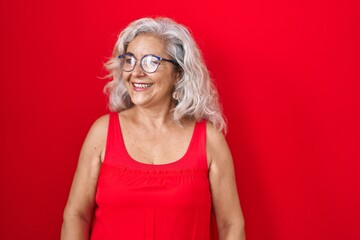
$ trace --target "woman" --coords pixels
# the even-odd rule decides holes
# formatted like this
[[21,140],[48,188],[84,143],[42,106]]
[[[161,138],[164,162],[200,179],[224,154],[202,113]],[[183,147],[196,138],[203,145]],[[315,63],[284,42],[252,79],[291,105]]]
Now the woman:
[[212,82],[197,45],[186,28],[167,18],[144,18],[131,23],[119,36],[114,49],[113,56],[106,65],[112,79],[105,88],[109,96],[109,105],[113,112],[98,119],[91,128],[82,148],[77,168],[64,214],[61,238],[65,240],[76,239],[132,239],[169,239],[173,240],[210,239],[211,212],[214,211],[220,239],[245,239],[243,218],[237,193],[231,154],[222,133],[226,128],[216,90]]

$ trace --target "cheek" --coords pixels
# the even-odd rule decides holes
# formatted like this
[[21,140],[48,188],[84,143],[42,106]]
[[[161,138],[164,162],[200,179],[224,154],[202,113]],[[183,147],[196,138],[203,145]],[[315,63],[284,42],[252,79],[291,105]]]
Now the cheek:
[[122,77],[125,82],[129,81],[130,77],[130,74],[125,72],[123,72]]
[[130,74],[126,73],[128,74],[123,74],[122,78],[122,82],[123,81],[126,88],[129,88],[130,78]]

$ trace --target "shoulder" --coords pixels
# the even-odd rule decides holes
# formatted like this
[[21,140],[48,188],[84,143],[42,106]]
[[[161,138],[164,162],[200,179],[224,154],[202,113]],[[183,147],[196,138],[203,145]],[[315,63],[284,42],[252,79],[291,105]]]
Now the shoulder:
[[222,161],[230,161],[232,160],[230,151],[224,135],[224,134],[215,127],[212,123],[208,122],[207,121],[206,128],[206,148],[209,165],[209,166],[213,165],[217,162]]
[[207,144],[208,142],[210,146],[215,145],[215,146],[220,143],[226,143],[225,137],[224,137],[223,133],[216,128],[211,122],[206,122],[206,132]]
[[107,135],[108,126],[109,122],[110,114],[107,114],[100,117],[94,121],[88,133],[88,136],[92,136],[99,137],[105,135]]
[[86,152],[92,152],[94,155],[103,156],[105,148],[107,136],[109,122],[110,114],[107,114],[102,116],[95,120],[89,130],[85,140],[84,143],[83,148],[82,150]]

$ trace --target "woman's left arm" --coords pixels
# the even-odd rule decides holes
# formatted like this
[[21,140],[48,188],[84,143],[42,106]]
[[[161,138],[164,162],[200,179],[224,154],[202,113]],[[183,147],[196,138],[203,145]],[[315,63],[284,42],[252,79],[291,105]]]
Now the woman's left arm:
[[233,163],[232,156],[226,141],[222,133],[215,129],[211,123],[207,123],[207,155],[209,163],[209,177],[212,196],[212,202],[216,218],[219,235],[219,240],[245,240],[244,220],[238,196]]

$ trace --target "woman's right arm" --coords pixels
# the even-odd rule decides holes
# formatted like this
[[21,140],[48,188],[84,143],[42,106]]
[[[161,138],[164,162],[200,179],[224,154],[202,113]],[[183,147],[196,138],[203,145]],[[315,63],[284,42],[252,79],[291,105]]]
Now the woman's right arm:
[[108,115],[105,115],[97,120],[91,127],[82,147],[77,167],[66,206],[64,211],[62,228],[61,233],[61,240],[88,240],[90,236],[89,235],[92,218],[95,202],[96,187],[102,161],[104,154],[106,142],[108,123]]

